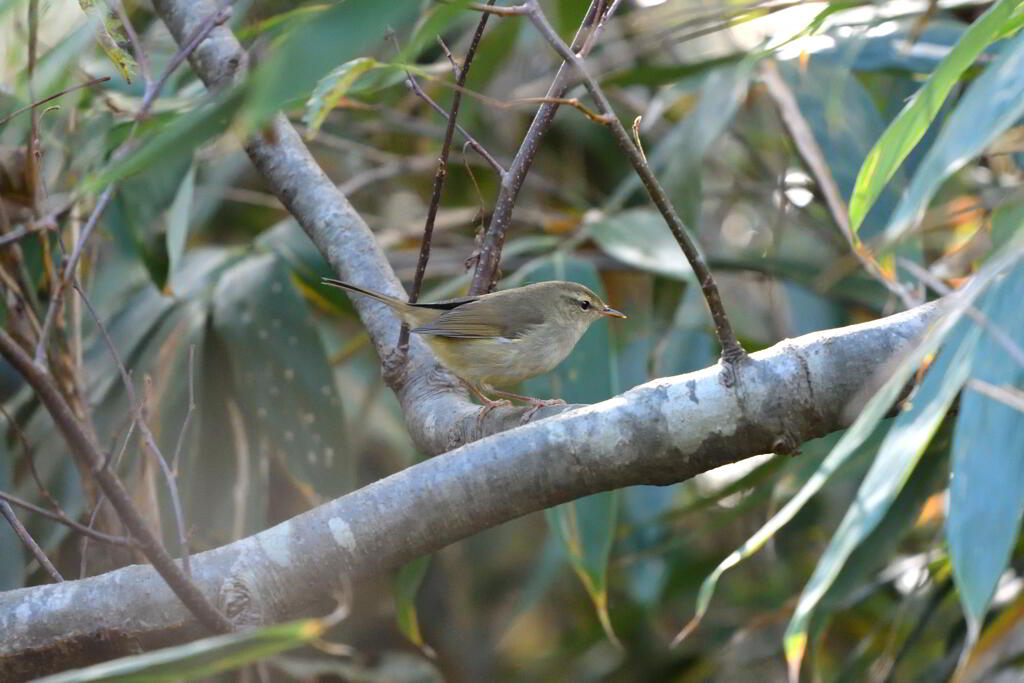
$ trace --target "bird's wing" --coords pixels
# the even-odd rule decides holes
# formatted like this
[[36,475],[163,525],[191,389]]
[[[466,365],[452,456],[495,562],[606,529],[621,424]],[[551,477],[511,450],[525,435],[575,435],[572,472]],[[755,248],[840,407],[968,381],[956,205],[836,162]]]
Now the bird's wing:
[[[514,311],[508,309],[509,302],[492,296],[482,297],[454,307],[444,312],[434,322],[411,329],[413,333],[434,335],[455,338],[498,338],[519,339],[531,328],[543,322],[543,318],[537,310]],[[518,320],[514,325],[508,320]]]

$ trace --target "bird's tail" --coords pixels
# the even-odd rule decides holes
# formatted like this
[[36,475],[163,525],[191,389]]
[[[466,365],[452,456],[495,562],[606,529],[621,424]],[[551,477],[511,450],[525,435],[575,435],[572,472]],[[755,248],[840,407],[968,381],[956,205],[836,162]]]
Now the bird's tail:
[[374,292],[337,279],[326,277],[321,277],[321,283],[337,287],[374,298],[400,311],[406,309],[409,305],[405,302],[393,297]]

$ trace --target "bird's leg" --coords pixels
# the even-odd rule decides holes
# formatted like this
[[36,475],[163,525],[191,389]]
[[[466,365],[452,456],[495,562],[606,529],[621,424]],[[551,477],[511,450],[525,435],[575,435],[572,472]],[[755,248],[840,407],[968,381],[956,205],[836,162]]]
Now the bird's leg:
[[478,414],[478,419],[483,419],[489,412],[498,407],[502,407],[511,405],[510,401],[502,399],[496,400],[492,399],[482,392],[481,388],[469,382],[465,382],[472,393],[479,398],[483,406],[482,411]]
[[566,405],[565,401],[561,399],[540,399],[521,395],[509,392],[498,390],[491,387],[486,388],[493,394],[526,402],[532,407],[522,415],[521,422],[524,423],[529,422],[540,408],[549,406],[562,405]]

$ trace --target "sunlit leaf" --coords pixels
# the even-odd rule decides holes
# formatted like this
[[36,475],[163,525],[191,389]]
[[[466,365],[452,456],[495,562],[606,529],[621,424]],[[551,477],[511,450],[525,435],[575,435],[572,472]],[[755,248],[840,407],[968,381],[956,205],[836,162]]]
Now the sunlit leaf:
[[306,104],[306,110],[303,116],[303,121],[308,129],[307,137],[312,138],[319,131],[320,127],[330,112],[348,92],[357,79],[371,70],[385,66],[375,59],[368,57],[362,57],[346,62],[319,80]]
[[909,408],[896,418],[846,514],[825,551],[820,558],[813,574],[804,589],[785,635],[785,651],[792,671],[799,669],[811,617],[820,601],[840,574],[850,556],[881,522],[913,473],[920,458],[967,378],[979,338],[979,328],[969,320],[961,319],[918,389],[909,401]]
[[[676,637],[672,644],[677,644],[694,631],[707,612],[718,581],[725,572],[756,552],[786,524],[793,519],[796,514],[855,453],[871,434],[898,397],[908,380],[927,356],[934,352],[964,314],[964,309],[977,298],[988,284],[1007,264],[1013,253],[991,262],[984,272],[979,274],[961,294],[956,306],[946,313],[937,323],[933,324],[921,341],[892,368],[887,369],[887,379],[867,403],[810,480],[775,514],[739,548],[726,557],[704,581],[699,591],[695,616]],[[786,648],[794,657],[802,655],[806,642],[806,637],[791,639]]]
[[277,653],[298,647],[321,636],[328,625],[323,619],[307,619],[198,640],[187,644],[123,658],[39,679],[40,683],[57,683],[170,681],[191,680],[235,669]]
[[1005,46],[998,57],[971,85],[948,119],[932,147],[920,164],[909,187],[894,211],[885,234],[887,240],[898,240],[917,221],[944,180],[981,152],[1004,131],[1014,125],[1024,113],[1024,32]]
[[986,47],[998,38],[1002,28],[1018,5],[1018,0],[1000,0],[972,25],[877,141],[862,164],[849,205],[851,225],[856,234],[869,210],[900,165],[921,138],[940,109],[946,97],[966,69],[970,67]]
[[987,320],[969,382],[961,401],[952,448],[952,474],[948,506],[947,533],[954,576],[973,639],[977,634],[999,580],[1006,568],[1020,529],[1024,506],[1020,485],[1024,478],[1024,411],[984,392],[986,387],[999,387],[1017,391],[1024,389],[1024,366],[1007,351],[1005,344],[1019,344],[1024,337],[1024,266],[1017,266],[993,290],[981,309]]

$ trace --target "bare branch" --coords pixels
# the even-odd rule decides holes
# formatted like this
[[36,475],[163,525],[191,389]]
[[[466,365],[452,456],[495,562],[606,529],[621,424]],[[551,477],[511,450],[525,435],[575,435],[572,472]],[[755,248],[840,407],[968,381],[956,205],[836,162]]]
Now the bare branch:
[[146,450],[155,460],[163,475],[174,514],[179,543],[181,549],[183,565],[186,575],[191,575],[190,554],[185,529],[184,514],[175,478],[155,439],[145,419],[144,404],[137,397],[129,374],[104,324],[97,314],[90,301],[76,281],[73,286],[84,304],[98,329],[119,372],[134,421],[142,435]]
[[48,510],[10,494],[0,491],[0,498],[11,504],[25,509],[48,518],[54,521],[65,525],[84,536],[106,543],[131,548],[137,547],[137,543],[128,538],[106,534],[95,530],[74,520],[59,512]]
[[4,330],[0,330],[0,352],[34,390],[64,437],[73,455],[91,471],[127,528],[139,543],[140,548],[172,590],[198,620],[213,632],[228,632],[234,629],[232,624],[210,604],[201,591],[181,571],[143,520],[122,483],[110,470],[103,467],[104,458],[100,450],[78,420],[48,373],[35,362]]
[[[456,67],[454,59],[442,40],[442,45],[457,72],[456,83],[459,89],[454,92],[450,112],[447,117],[447,125],[432,186],[432,191],[412,287],[409,297],[410,304],[418,301],[429,257],[435,219],[440,205],[442,191],[447,175],[448,158],[450,153],[462,97],[462,93],[470,68],[490,16],[485,13],[480,18],[461,68]],[[408,350],[409,328],[403,322],[400,332],[397,347],[400,354],[404,357]],[[415,81],[410,73],[407,77],[411,83]],[[488,5],[493,5],[494,0],[488,0]]]
[[[717,338],[722,348],[722,360],[728,365],[733,365],[746,359],[746,352],[737,340],[724,308],[716,283],[699,250],[687,232],[685,226],[644,157],[642,150],[630,139],[629,133],[614,113],[610,104],[596,80],[588,73],[581,59],[556,33],[544,14],[537,0],[529,0],[528,5],[531,9],[528,15],[534,25],[565,62],[573,68],[596,103],[598,111],[642,181],[652,201],[658,209],[690,264],[701,288],[713,320]],[[723,379],[730,385],[734,382],[734,375],[728,371]]]
[[64,582],[63,578],[45,554],[18,519],[8,502],[5,500],[0,499],[0,512],[6,519],[16,534],[22,542],[30,551],[43,568],[55,582]]

